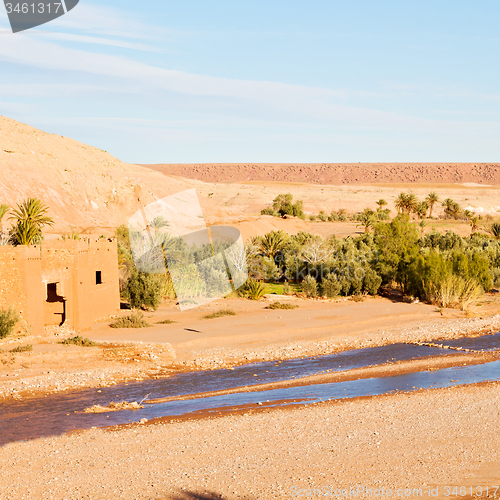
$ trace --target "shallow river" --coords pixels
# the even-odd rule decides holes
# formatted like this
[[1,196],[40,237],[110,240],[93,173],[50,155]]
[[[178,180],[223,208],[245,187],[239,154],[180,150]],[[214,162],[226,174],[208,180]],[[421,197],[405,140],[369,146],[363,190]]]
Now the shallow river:
[[[456,351],[438,348],[401,344],[353,350],[335,354],[276,362],[263,362],[244,365],[231,369],[181,373],[162,379],[141,381],[98,389],[89,389],[20,400],[13,400],[0,405],[0,445],[12,441],[64,433],[71,430],[120,424],[159,417],[183,415],[202,410],[230,409],[261,403],[266,406],[302,404],[336,399],[378,395],[396,391],[414,391],[422,388],[441,387],[500,379],[500,360],[480,365],[455,367],[433,371],[332,383],[318,384],[254,392],[248,392],[145,405],[145,409],[93,414],[81,413],[85,408],[97,404],[106,406],[112,401],[140,401],[148,394],[150,399],[187,395],[286,380],[312,375],[343,371],[391,362],[430,357],[456,355]],[[435,342],[445,345],[485,351],[500,351],[500,333],[470,339]]]

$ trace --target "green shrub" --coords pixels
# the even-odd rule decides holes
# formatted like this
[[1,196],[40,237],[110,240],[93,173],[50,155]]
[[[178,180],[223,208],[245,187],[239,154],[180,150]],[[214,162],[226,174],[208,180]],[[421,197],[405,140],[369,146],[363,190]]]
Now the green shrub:
[[[286,295],[290,295],[292,292],[290,285],[286,280],[283,285],[283,294]],[[500,280],[500,275],[499,278]]]
[[363,282],[363,287],[364,291],[365,291],[371,295],[376,295],[381,287],[382,279],[373,269],[369,268],[365,270],[365,274]]
[[249,278],[246,283],[239,289],[240,294],[252,300],[258,300],[262,298],[267,292],[267,287],[263,282],[254,280]]
[[289,193],[285,194],[279,194],[273,201],[272,209],[276,212],[282,216],[288,215],[295,216],[300,218],[304,218],[303,209],[303,203],[301,200],[297,200],[294,204],[292,194]]
[[144,319],[144,315],[141,311],[137,311],[130,314],[119,319],[113,323],[109,325],[112,328],[143,328],[153,326]]
[[19,353],[28,352],[33,350],[33,345],[29,344],[24,346],[22,345],[18,346],[10,351],[12,353]]
[[4,338],[12,334],[15,326],[20,318],[16,312],[12,307],[7,310],[0,310],[0,339]]
[[66,339],[63,341],[58,343],[65,345],[75,345],[85,347],[92,347],[98,345],[98,344],[94,342],[87,338],[84,338],[80,336],[76,336],[76,337]]
[[271,310],[280,309],[284,309],[282,310],[289,309],[295,309],[299,307],[299,306],[295,304],[285,303],[281,303],[277,301],[272,303],[268,306],[267,305],[267,309],[273,309]]
[[317,215],[309,215],[309,220],[311,221],[315,221],[317,217],[315,216]]
[[263,208],[265,209],[261,210],[261,215],[268,215],[277,217],[281,215],[280,214],[272,209],[273,208],[267,207],[269,208]]
[[347,221],[347,217],[346,214],[340,214],[339,212],[338,219],[339,221],[343,222]]
[[173,324],[178,322],[169,319],[165,319],[165,320],[157,322],[156,324]]
[[328,220],[332,222],[333,221],[337,221],[339,220],[339,216],[336,211],[332,211],[330,217],[329,215]]
[[151,308],[156,311],[161,301],[162,287],[161,276],[156,274],[147,273],[139,271],[135,268],[132,268],[130,277],[125,284],[124,295],[132,308]]
[[328,216],[326,214],[323,210],[321,210],[318,215],[318,218],[322,221],[324,222],[328,220]]
[[342,287],[341,283],[337,277],[337,276],[333,274],[328,274],[323,280],[321,285],[323,295],[328,296],[326,297],[332,298],[336,297],[340,294]]
[[237,314],[234,310],[227,308],[224,309],[220,310],[208,315],[203,316],[202,320],[203,319],[213,319],[225,316],[233,316]]
[[302,290],[306,295],[310,297],[314,297],[317,296],[318,290],[318,286],[317,282],[315,278],[309,275],[308,274],[302,282]]

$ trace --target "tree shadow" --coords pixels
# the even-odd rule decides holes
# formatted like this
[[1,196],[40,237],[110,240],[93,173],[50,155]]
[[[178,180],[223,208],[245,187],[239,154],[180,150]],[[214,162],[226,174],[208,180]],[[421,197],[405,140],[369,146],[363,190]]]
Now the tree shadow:
[[[204,491],[206,492],[189,491],[180,491],[179,492],[163,498],[156,500],[232,500],[229,498],[214,492]],[[249,500],[253,500],[252,497],[246,497],[246,496],[242,498]]]
[[400,290],[396,290],[392,288],[388,287],[383,287],[379,289],[378,294],[381,296],[390,300],[394,303],[404,302],[404,299],[403,294]]

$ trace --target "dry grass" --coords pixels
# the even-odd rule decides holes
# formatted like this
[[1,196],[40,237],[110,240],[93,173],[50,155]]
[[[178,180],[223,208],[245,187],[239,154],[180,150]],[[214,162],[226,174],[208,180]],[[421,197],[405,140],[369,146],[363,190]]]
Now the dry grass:
[[220,310],[208,315],[202,317],[204,318],[201,319],[213,319],[225,316],[234,316],[237,314],[234,310],[227,308]]
[[179,323],[177,322],[169,319],[165,319],[165,320],[157,322],[155,323],[158,324],[170,324]]
[[28,352],[33,350],[33,345],[30,344],[26,345],[21,345],[9,351],[12,353],[19,353]]
[[138,311],[123,317],[114,322],[109,325],[112,328],[143,328],[153,326],[145,320],[142,312]]
[[281,303],[278,301],[276,302],[274,302],[268,306],[267,305],[267,309],[284,309],[282,310],[289,309],[295,309],[299,307],[298,305],[294,304],[285,303]]
[[451,276],[446,276],[437,283],[428,283],[424,284],[426,299],[433,304],[443,308],[459,308],[464,311],[468,311],[472,306],[482,296],[482,287],[473,279],[466,280],[458,276],[453,275]]
[[93,347],[99,345],[87,338],[84,338],[80,336],[76,336],[76,337],[66,339],[63,341],[59,342],[60,344],[67,345],[75,345],[83,347]]

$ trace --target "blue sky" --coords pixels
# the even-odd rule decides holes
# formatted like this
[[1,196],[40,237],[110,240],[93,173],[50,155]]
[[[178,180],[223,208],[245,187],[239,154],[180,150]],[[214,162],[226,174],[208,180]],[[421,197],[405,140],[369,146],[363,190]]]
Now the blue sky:
[[105,149],[124,161],[142,163],[241,162],[338,162],[445,161],[500,162],[500,1],[471,1],[269,0],[203,0],[134,2],[126,0],[81,1],[71,12],[53,22],[22,33],[11,33],[5,9],[0,3],[0,114]]

